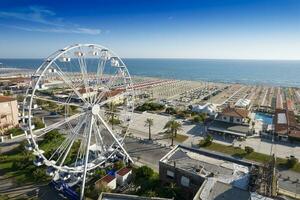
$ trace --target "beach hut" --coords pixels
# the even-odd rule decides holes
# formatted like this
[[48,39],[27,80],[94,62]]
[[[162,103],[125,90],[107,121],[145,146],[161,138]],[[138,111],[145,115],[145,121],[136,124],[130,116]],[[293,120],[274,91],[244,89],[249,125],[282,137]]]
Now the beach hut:
[[116,189],[117,184],[116,177],[111,175],[107,175],[103,177],[102,178],[95,182],[95,188],[98,189],[102,188],[103,186],[106,187],[107,187],[113,190]]
[[123,168],[118,171],[117,171],[116,175],[117,179],[117,184],[122,186],[128,183],[130,180],[132,173],[132,169],[125,167]]

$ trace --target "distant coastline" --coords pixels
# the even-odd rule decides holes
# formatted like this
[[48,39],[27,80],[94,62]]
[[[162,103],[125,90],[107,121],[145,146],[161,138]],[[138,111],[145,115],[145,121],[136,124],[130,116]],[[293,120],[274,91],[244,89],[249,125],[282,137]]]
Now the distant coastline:
[[[159,78],[174,79],[217,82],[230,83],[253,84],[259,84],[279,86],[300,87],[300,60],[247,60],[241,59],[237,60],[229,59],[190,59],[146,58],[123,58],[124,61],[128,68],[131,75],[136,76],[155,77]],[[15,68],[21,68],[36,69],[43,61],[43,59],[0,59],[0,67],[6,68],[10,67]]]

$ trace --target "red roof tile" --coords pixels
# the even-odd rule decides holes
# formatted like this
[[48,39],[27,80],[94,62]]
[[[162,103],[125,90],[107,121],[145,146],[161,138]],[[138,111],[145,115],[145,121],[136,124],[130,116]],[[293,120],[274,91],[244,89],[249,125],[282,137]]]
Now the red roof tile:
[[8,102],[16,100],[16,99],[13,98],[8,96],[0,96],[0,103],[4,102]]
[[115,176],[109,175],[107,175],[100,179],[101,182],[111,183],[110,182],[115,179]]
[[117,172],[118,175],[123,176],[130,172],[132,170],[129,168],[125,167],[121,169]]
[[248,110],[239,108],[226,107],[222,112],[222,115],[230,116],[235,117],[239,117],[246,118],[248,116],[249,112]]

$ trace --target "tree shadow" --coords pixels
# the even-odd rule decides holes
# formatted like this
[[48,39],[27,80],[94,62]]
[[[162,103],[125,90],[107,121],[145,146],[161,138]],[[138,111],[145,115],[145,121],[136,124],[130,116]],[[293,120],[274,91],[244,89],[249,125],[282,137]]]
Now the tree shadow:
[[231,156],[233,157],[241,159],[246,158],[244,157],[248,154],[245,152],[241,153],[235,153]]

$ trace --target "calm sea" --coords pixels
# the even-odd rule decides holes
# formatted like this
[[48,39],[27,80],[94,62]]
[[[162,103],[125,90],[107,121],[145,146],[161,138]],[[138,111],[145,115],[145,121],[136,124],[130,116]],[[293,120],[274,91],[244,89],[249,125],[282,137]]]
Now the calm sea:
[[[288,86],[296,86],[300,87],[300,61],[279,61],[243,60],[217,60],[195,59],[123,59],[128,68],[131,75],[146,76],[165,78],[189,80],[200,80],[218,82],[242,83],[251,84],[262,84]],[[38,67],[42,63],[42,59],[0,59],[0,63],[5,67],[27,68],[34,69]]]

